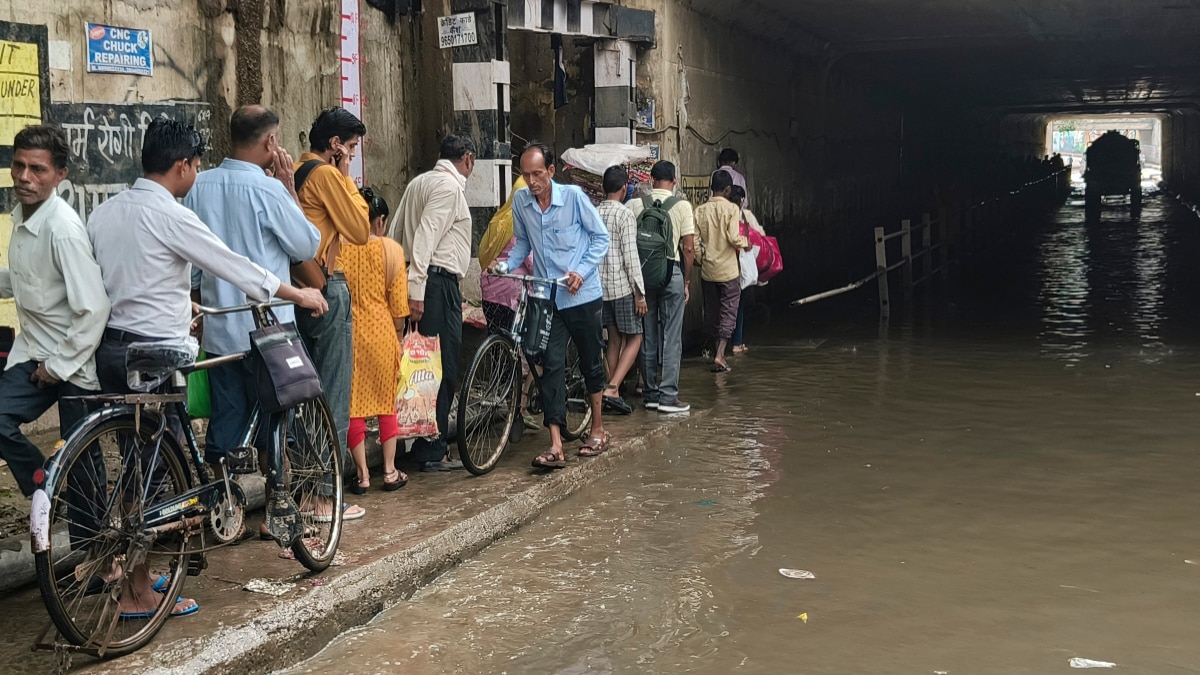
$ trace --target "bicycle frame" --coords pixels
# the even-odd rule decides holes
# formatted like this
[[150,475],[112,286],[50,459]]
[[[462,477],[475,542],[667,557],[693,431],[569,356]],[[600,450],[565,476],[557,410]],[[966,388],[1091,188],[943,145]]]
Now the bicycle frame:
[[[144,416],[152,423],[157,422],[153,447],[146,450],[147,475],[152,475],[158,466],[169,415],[174,415],[180,421],[187,456],[177,458],[186,469],[191,464],[187,479],[190,489],[146,510],[144,519],[147,533],[158,534],[200,527],[209,512],[223,502],[245,509],[246,497],[240,486],[225,472],[218,490],[207,468],[185,404],[186,396],[178,393],[153,393],[149,394],[102,395],[77,397],[86,403],[107,404],[84,417],[66,441],[107,420],[132,417],[139,428]],[[52,494],[59,481],[67,479],[57,454],[48,464],[43,486],[35,492],[30,524],[33,553],[46,552],[50,547],[49,517],[51,509],[48,494]],[[277,492],[286,490],[283,480],[284,416],[272,421],[267,480],[271,489]],[[183,389],[186,373],[208,369],[241,361],[251,356],[248,352],[205,360],[172,376],[173,386]],[[277,301],[268,304],[216,309],[201,307],[200,314],[217,315],[246,311],[254,311],[256,328],[267,323],[267,310],[290,303]],[[253,447],[262,423],[262,406],[256,401],[240,438],[240,447]],[[294,514],[286,514],[297,524],[287,526],[288,538],[279,538],[284,546],[304,531]],[[180,515],[201,506],[204,513],[179,519]],[[146,406],[163,406],[163,411],[147,410]],[[195,554],[207,549],[188,551]],[[114,493],[109,500],[120,497]]]

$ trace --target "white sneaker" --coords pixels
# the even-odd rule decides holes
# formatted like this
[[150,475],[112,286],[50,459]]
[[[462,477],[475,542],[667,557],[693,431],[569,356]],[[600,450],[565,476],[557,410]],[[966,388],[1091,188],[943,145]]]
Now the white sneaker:
[[664,403],[660,403],[658,407],[658,412],[665,414],[680,414],[690,412],[690,405],[681,401],[677,401],[670,404]]

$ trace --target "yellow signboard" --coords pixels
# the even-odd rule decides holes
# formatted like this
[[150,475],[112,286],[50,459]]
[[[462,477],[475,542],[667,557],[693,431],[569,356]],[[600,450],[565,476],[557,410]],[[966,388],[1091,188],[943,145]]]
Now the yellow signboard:
[[711,177],[709,175],[697,176],[690,176],[686,175],[681,177],[679,184],[679,193],[683,196],[695,207],[702,205],[708,200]]
[[[7,267],[9,246],[13,225],[11,213],[0,213],[0,266]],[[10,299],[0,299],[0,326],[5,326],[17,328],[18,326],[14,301]]]
[[39,70],[39,45],[34,43],[0,40],[0,146],[11,146],[16,133],[28,125],[42,123],[42,105],[41,78]]

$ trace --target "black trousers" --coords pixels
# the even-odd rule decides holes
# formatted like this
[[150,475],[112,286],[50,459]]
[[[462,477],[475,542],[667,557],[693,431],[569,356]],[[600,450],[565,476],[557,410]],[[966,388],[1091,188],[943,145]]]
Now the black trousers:
[[[128,386],[126,362],[126,354],[130,345],[136,342],[156,342],[163,338],[135,338],[129,335],[122,341],[105,335],[96,353],[96,367],[102,390],[105,394],[123,394],[134,393]],[[173,434],[182,448],[187,448],[183,428],[183,422],[176,413],[174,406],[167,406],[165,410],[166,423],[168,431]]]
[[566,426],[566,361],[568,353],[568,340],[574,343],[580,358],[580,368],[590,395],[602,392],[606,383],[605,367],[603,359],[602,312],[602,299],[579,306],[557,310],[554,315],[549,342],[542,362],[544,371],[541,383],[546,426],[556,425],[562,428]]
[[462,335],[462,298],[457,279],[447,275],[431,273],[428,277],[425,295],[424,313],[418,325],[418,331],[423,336],[439,336],[442,355],[442,380],[438,395],[436,418],[439,434],[437,440],[419,439],[414,442],[413,449],[414,459],[419,462],[440,461],[448,453],[446,434],[449,428],[449,415],[458,382],[461,359]]
[[34,492],[36,486],[33,481],[34,472],[43,467],[45,459],[40,450],[21,432],[20,425],[36,421],[55,403],[59,403],[60,436],[65,439],[83,416],[85,406],[65,404],[60,400],[66,397],[93,394],[66,381],[40,390],[30,379],[38,366],[37,362],[29,361],[15,365],[0,376],[0,455],[7,463],[23,494],[28,497]]

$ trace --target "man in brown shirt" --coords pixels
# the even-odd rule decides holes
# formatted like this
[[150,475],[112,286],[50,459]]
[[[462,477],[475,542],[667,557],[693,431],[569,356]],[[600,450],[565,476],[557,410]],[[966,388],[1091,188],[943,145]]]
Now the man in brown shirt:
[[712,372],[726,372],[730,369],[725,360],[725,350],[735,328],[740,296],[738,251],[748,247],[748,240],[740,234],[740,207],[728,200],[734,178],[726,171],[717,171],[712,175],[711,184],[713,195],[708,202],[696,209],[695,216],[696,231],[701,243],[701,274],[705,308],[704,313],[709,336],[718,343]]
[[[316,319],[306,312],[297,313],[297,325],[320,376],[341,442],[346,444],[349,427],[350,393],[353,359],[351,300],[345,277],[337,259],[342,244],[365,245],[370,237],[369,208],[350,175],[350,163],[366,131],[364,123],[340,106],[323,111],[316,119],[309,133],[310,151],[302,155],[295,166],[295,186],[299,203],[307,218],[319,230],[321,238],[315,260],[292,267],[298,283],[322,289],[330,310]],[[351,506],[345,511],[344,520],[362,518],[365,512],[360,506]]]

